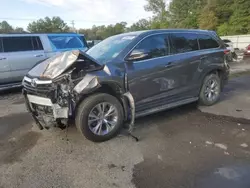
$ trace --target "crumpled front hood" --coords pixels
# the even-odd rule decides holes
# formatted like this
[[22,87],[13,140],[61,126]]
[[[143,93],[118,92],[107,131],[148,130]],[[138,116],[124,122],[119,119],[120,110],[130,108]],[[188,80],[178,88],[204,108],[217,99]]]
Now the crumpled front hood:
[[97,61],[92,58],[85,53],[79,50],[75,50],[71,51],[68,51],[61,53],[58,55],[52,57],[40,63],[33,68],[28,72],[28,75],[32,77],[39,77],[45,79],[52,79],[57,77],[60,75],[72,65],[76,62],[80,55],[82,55],[86,58],[99,65],[100,65]]

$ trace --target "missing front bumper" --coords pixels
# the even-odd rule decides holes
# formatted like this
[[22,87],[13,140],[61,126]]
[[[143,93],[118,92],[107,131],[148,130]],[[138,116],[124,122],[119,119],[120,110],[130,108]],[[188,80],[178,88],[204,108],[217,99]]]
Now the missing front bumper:
[[33,104],[47,107],[51,107],[52,111],[53,111],[53,115],[55,119],[59,119],[62,118],[67,119],[68,117],[69,112],[69,108],[67,107],[62,107],[58,104],[53,104],[51,100],[51,99],[28,94],[27,96],[28,104],[29,104],[31,109],[35,111],[35,110],[32,105]]
[[[26,101],[26,105],[28,110],[32,115],[40,130],[41,129],[51,127],[52,124],[56,125],[57,121],[63,119],[68,119],[69,115],[69,108],[67,107],[62,107],[58,104],[53,104],[51,100],[52,99],[37,96],[33,95],[25,94],[24,92],[24,96]],[[46,109],[50,109],[49,113],[48,110]]]

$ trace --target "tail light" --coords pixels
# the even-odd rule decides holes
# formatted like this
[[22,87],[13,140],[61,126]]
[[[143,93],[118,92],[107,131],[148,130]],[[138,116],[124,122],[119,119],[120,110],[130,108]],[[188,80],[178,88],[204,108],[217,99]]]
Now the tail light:
[[230,52],[230,50],[229,49],[225,49],[224,52],[224,54],[229,54]]
[[248,45],[246,49],[249,50],[250,50],[250,45]]

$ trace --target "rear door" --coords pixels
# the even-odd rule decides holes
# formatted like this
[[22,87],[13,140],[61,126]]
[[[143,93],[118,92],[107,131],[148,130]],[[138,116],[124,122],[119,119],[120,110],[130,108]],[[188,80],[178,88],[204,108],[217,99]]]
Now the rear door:
[[5,84],[10,82],[10,66],[7,58],[7,54],[3,52],[2,38],[0,38],[0,84]]
[[135,54],[139,52],[143,52],[146,54],[148,54],[146,58],[128,62],[127,61],[126,65],[128,80],[129,90],[133,96],[136,104],[136,112],[140,112],[152,108],[157,107],[166,103],[167,103],[166,98],[167,93],[175,87],[175,73],[169,63],[169,47],[168,34],[157,34],[155,35],[149,36],[142,40],[131,52],[128,57],[131,57],[131,54]]
[[205,73],[202,72],[206,71],[205,72],[210,70],[214,68],[214,66],[224,66],[224,62],[225,58],[224,49],[219,42],[219,41],[212,36],[208,34],[198,34],[199,44],[200,48],[201,60],[200,72],[203,73],[201,76]]
[[4,51],[7,55],[7,58],[10,66],[11,72],[11,78],[12,82],[18,82],[22,80],[29,70],[39,62],[44,59],[45,59],[45,55],[41,45],[41,41],[40,41],[39,37],[24,36],[13,36],[9,37],[4,37],[3,40]]
[[170,36],[171,55],[169,59],[173,66],[173,70],[175,73],[175,81],[176,81],[174,90],[169,93],[169,98],[178,101],[198,96],[197,95],[198,87],[197,74],[198,68],[201,62],[201,57],[199,53],[199,48],[197,34],[190,32],[178,32],[176,33],[171,33]]

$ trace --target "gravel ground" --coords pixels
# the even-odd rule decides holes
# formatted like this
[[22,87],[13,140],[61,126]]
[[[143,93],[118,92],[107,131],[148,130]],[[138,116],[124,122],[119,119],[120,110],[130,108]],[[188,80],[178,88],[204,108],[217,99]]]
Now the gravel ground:
[[[134,187],[140,188],[163,187],[183,188],[190,187],[204,188],[219,187],[230,187],[250,188],[250,132],[249,128],[250,124],[248,120],[209,114],[200,112],[194,104],[189,105],[142,118],[137,120],[135,133],[141,140],[136,143],[132,138],[122,134],[116,138],[104,143],[97,144],[88,141],[78,133],[74,126],[68,129],[67,139],[65,130],[54,129],[47,131],[39,131],[26,111],[20,91],[16,90],[10,94],[2,93],[0,100],[0,148],[0,188],[7,188],[57,187],[94,188],[105,187],[114,188],[119,187],[123,188]],[[250,85],[243,80],[240,88]]]

